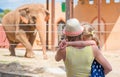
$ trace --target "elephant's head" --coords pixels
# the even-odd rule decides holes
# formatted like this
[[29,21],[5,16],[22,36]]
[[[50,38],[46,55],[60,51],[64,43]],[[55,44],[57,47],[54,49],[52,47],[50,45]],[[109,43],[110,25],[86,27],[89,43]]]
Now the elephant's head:
[[[42,15],[43,17],[42,16],[43,19],[41,20],[48,21],[50,16],[49,17],[49,13],[46,9],[42,8],[41,8],[37,10],[33,10],[29,8],[22,8],[24,9],[19,9],[20,19],[21,19],[21,23],[30,24],[35,24],[38,17],[39,17],[39,13],[42,13],[41,17]],[[33,7],[33,9],[34,9],[34,8]]]
[[21,19],[23,23],[28,24],[35,24],[36,26],[36,28],[39,33],[40,39],[42,44],[43,52],[45,55],[46,47],[46,25],[45,21],[48,21],[49,19],[49,12],[45,9],[39,4],[32,4],[27,6],[23,8],[21,8],[19,9],[20,19]]

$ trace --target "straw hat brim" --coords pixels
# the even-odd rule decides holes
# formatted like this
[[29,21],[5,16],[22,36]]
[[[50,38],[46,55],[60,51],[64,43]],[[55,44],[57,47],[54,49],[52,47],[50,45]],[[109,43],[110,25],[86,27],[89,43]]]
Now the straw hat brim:
[[79,31],[73,31],[75,32],[70,31],[66,31],[65,27],[63,30],[63,34],[67,36],[77,36],[81,34],[82,34],[82,33],[84,29],[82,26]]

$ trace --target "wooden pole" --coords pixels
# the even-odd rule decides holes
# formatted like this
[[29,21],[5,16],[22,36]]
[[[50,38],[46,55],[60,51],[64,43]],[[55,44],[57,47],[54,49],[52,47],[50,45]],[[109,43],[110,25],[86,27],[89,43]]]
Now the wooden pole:
[[66,22],[69,18],[70,20],[70,0],[66,0]]
[[100,27],[100,25],[101,21],[100,23],[101,19],[101,10],[100,12],[101,6],[101,0],[98,0],[98,28],[99,40],[100,38],[100,34],[101,36],[100,30],[101,32]]
[[55,46],[54,48],[55,42],[55,27],[54,29],[55,25],[55,0],[52,0],[51,5],[51,24],[52,28],[51,26],[52,30],[52,40],[51,38],[52,46],[52,50],[55,50]]
[[71,2],[69,3],[71,3],[70,7],[71,5],[70,9],[71,7],[70,14],[71,15],[70,18],[73,18],[74,10],[74,0],[70,0]]
[[[46,35],[46,49],[48,49],[48,31],[49,33],[48,28],[49,24],[48,26],[49,22],[48,20],[46,23],[46,32],[47,30]],[[46,9],[49,10],[49,0],[46,0]]]
[[74,1],[72,0],[66,0],[66,20],[71,19],[69,18],[73,18],[73,13]]

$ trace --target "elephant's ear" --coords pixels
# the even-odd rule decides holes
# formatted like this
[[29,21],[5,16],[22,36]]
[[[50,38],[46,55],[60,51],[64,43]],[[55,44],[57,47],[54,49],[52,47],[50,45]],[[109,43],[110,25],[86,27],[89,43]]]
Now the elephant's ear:
[[45,10],[46,18],[45,16],[45,21],[48,21],[50,17],[50,14],[48,10]]
[[45,10],[46,15],[50,15],[49,11],[47,10]]
[[22,21],[23,22],[26,24],[28,24],[29,20],[28,21],[29,18],[28,17],[29,9],[27,8],[23,8],[25,9],[21,9],[19,10],[20,16],[20,18]]

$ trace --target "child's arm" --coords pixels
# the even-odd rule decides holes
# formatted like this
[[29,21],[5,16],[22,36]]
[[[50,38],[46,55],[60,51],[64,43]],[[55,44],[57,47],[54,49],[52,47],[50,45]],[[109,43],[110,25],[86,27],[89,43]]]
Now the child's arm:
[[67,46],[75,46],[80,47],[84,46],[95,45],[97,43],[95,41],[91,40],[87,41],[77,41],[71,42],[67,42]]
[[97,46],[92,46],[93,48],[95,59],[103,66],[105,75],[109,73],[111,70],[112,72],[112,68],[110,64],[107,60],[102,54],[100,50]]
[[79,47],[92,45],[96,45],[96,42],[92,40],[86,41],[80,41],[68,42],[64,40],[62,40],[59,45],[59,48],[63,49],[64,48],[68,46],[73,46],[77,47],[75,46]]

